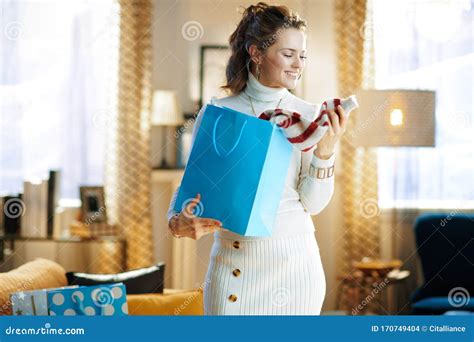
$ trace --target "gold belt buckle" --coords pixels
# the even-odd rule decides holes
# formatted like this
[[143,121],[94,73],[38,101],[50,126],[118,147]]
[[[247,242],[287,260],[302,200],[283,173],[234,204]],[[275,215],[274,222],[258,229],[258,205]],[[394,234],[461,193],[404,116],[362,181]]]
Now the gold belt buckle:
[[311,164],[310,170],[310,174],[313,178],[315,175],[317,179],[323,179],[328,178],[334,175],[334,165],[328,168],[316,168],[312,165]]

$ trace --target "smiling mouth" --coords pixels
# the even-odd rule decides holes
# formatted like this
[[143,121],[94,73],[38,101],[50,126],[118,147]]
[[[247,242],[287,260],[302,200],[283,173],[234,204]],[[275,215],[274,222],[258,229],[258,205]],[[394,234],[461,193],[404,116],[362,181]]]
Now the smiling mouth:
[[293,72],[285,71],[285,74],[290,77],[296,79],[298,77],[299,73],[297,72]]

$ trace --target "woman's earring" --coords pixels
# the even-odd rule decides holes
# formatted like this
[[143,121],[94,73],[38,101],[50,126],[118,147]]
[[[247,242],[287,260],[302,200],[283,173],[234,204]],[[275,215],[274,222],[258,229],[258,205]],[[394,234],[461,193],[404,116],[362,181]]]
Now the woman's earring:
[[303,73],[300,73],[297,79],[298,80],[301,78],[302,74]]
[[259,64],[257,64],[256,69],[256,75],[258,77],[256,77],[258,81],[260,78],[260,71]]

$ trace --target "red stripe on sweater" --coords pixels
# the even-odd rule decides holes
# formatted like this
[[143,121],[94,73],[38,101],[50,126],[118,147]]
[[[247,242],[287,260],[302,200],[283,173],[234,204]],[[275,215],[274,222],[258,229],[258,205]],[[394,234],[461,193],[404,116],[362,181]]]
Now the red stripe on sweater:
[[279,123],[278,126],[281,127],[288,128],[300,122],[301,120],[297,118],[296,118],[291,117]]
[[318,127],[318,125],[316,121],[313,121],[307,128],[303,133],[298,136],[289,138],[287,139],[292,143],[300,143],[306,140]]
[[329,111],[325,109],[321,111],[319,115],[316,119],[315,121],[317,121],[321,119],[324,114],[329,114]]

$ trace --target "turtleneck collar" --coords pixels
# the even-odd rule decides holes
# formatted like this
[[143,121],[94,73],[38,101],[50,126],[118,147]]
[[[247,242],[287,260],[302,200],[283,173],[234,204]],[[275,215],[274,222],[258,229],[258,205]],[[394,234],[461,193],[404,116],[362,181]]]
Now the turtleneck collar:
[[265,86],[258,81],[249,70],[248,73],[248,79],[246,83],[246,86],[244,90],[245,94],[251,97],[256,100],[261,101],[274,102],[278,102],[282,98],[289,92],[287,88],[274,88]]

